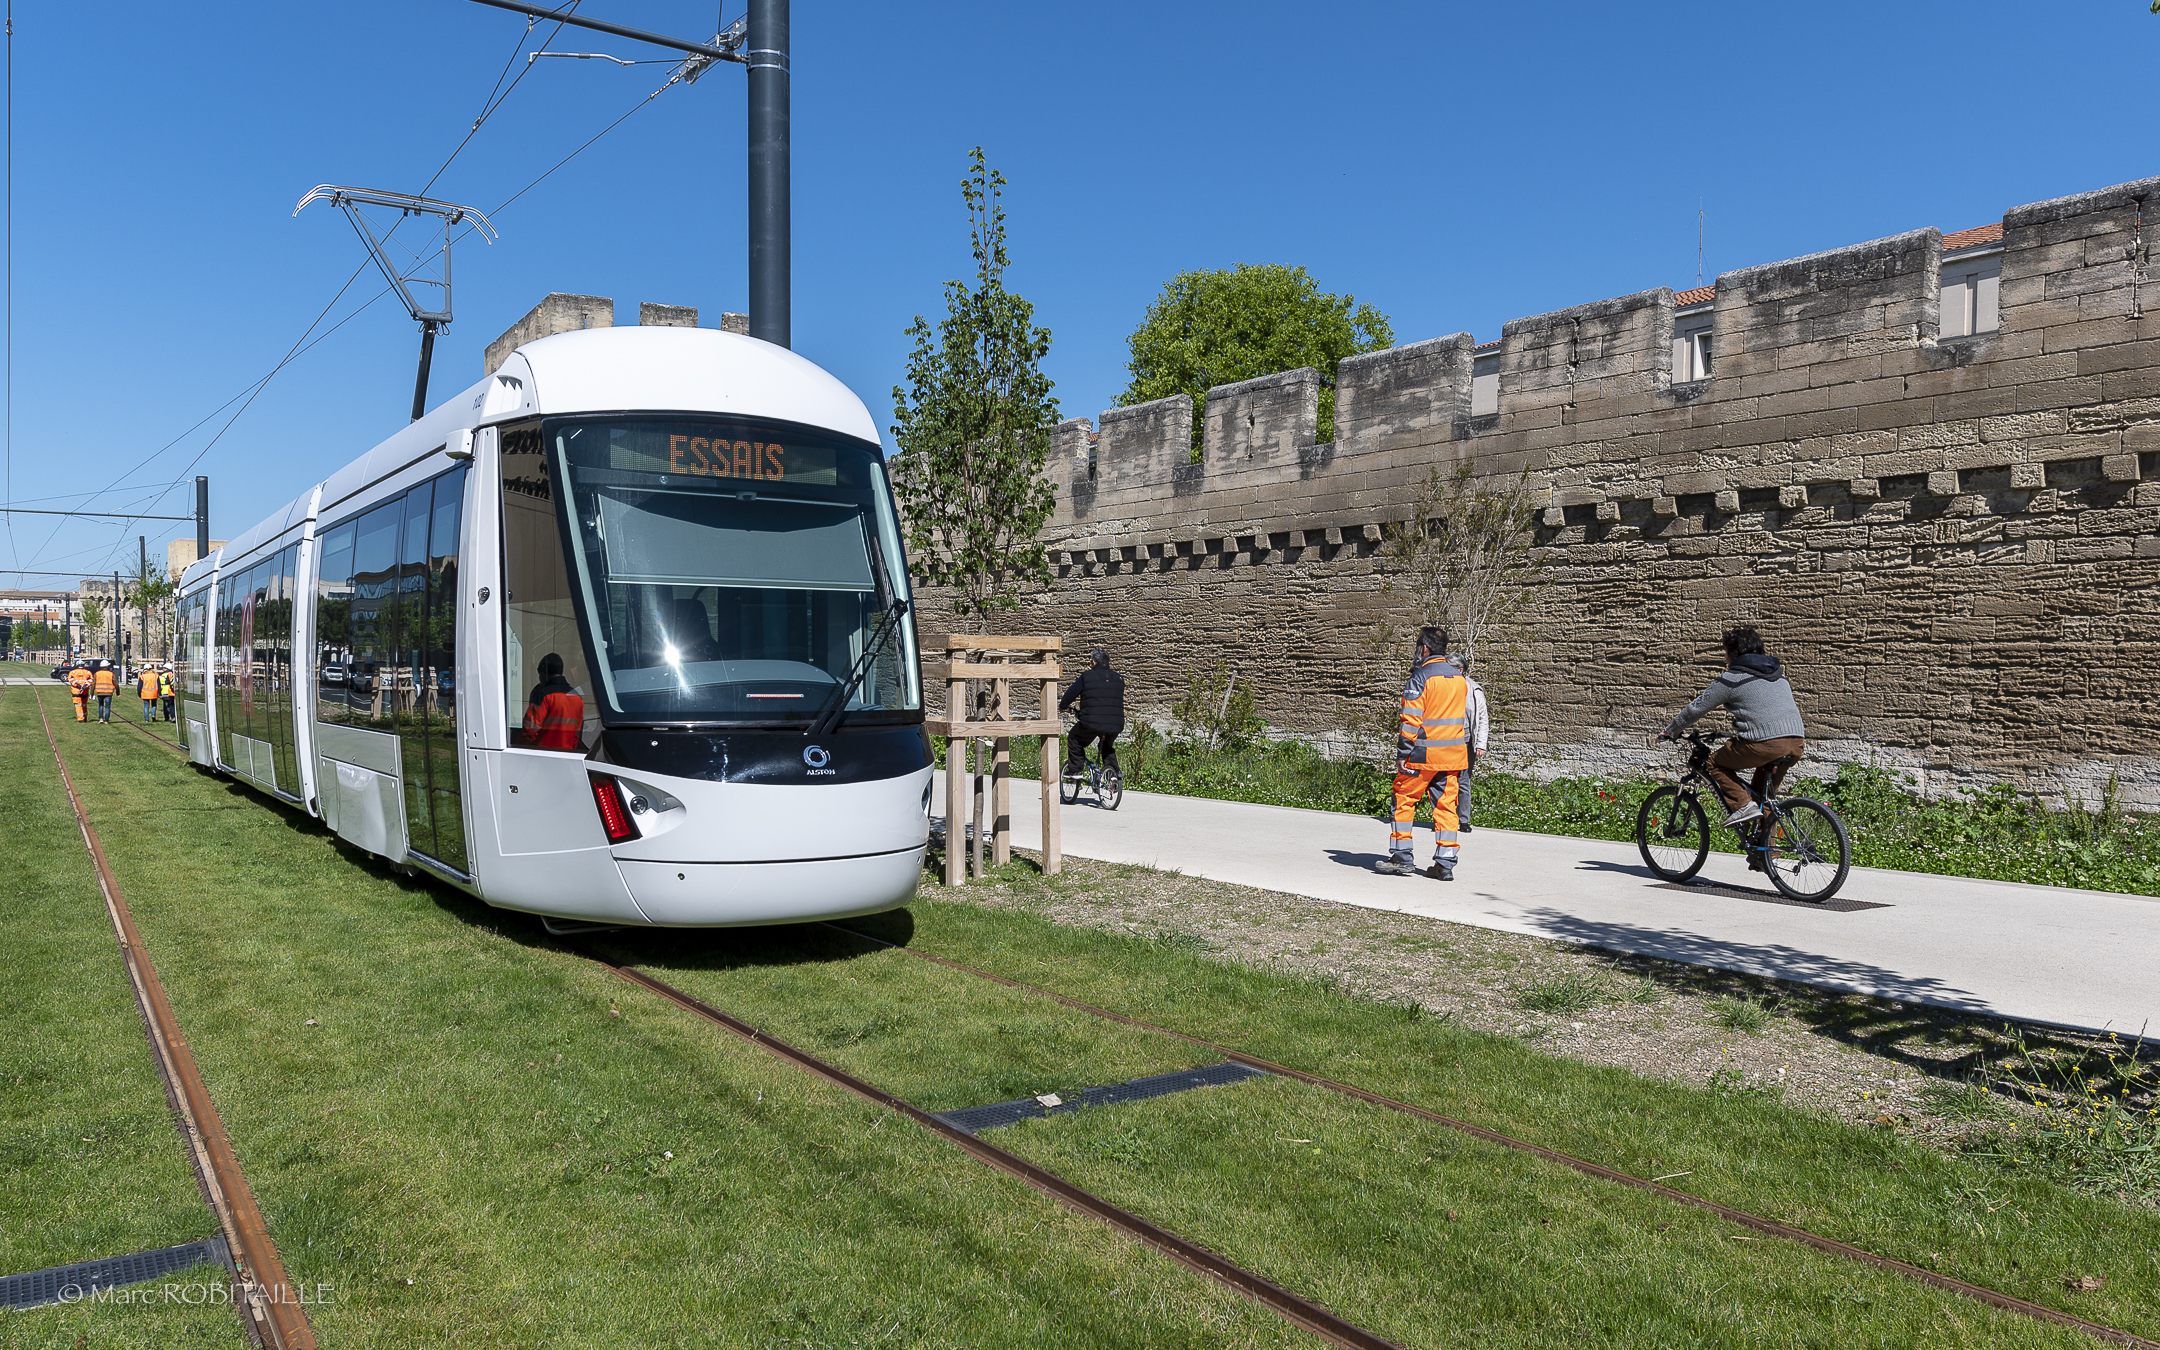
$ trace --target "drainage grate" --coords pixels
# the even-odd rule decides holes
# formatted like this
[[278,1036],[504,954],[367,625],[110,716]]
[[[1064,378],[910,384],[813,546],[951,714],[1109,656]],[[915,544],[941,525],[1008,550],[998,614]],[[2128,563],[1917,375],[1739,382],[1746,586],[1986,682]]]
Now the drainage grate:
[[1202,1068],[1134,1080],[1122,1084],[1087,1088],[1075,1097],[1048,1106],[1039,1098],[1029,1098],[934,1114],[937,1120],[971,1134],[1093,1106],[1121,1104],[1203,1087],[1231,1084],[1267,1074],[1263,1070],[1232,1061]]
[[92,1261],[0,1278],[0,1307],[23,1309],[83,1299],[95,1291],[143,1283],[205,1263],[231,1268],[232,1264],[224,1238],[209,1238],[201,1241],[137,1254]]

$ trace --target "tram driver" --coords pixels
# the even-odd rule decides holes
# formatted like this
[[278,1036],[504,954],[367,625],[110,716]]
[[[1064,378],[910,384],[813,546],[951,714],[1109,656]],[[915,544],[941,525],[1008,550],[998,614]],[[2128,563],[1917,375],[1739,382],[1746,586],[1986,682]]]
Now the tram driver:
[[559,654],[551,652],[542,658],[538,667],[540,681],[531,692],[523,727],[528,744],[535,748],[579,751],[584,717],[584,700],[564,677],[564,660]]

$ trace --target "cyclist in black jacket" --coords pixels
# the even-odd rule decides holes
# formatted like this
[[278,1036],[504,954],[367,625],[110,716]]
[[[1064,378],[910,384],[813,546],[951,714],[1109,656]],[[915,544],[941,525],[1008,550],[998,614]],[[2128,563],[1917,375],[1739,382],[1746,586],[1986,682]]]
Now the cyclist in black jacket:
[[1103,762],[1112,769],[1118,766],[1114,743],[1125,727],[1122,676],[1110,668],[1108,650],[1098,646],[1090,652],[1092,663],[1066,690],[1058,703],[1061,712],[1078,703],[1076,728],[1068,738],[1069,747],[1064,772],[1067,777],[1082,777],[1086,774],[1085,752],[1091,742],[1100,742]]

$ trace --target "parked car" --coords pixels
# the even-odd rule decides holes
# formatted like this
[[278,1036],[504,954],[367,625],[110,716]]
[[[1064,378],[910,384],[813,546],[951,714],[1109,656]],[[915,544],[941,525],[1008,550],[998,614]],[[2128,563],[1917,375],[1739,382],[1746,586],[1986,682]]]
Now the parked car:
[[320,675],[321,683],[325,685],[340,685],[346,683],[347,675],[345,667],[340,664],[326,664],[321,669]]

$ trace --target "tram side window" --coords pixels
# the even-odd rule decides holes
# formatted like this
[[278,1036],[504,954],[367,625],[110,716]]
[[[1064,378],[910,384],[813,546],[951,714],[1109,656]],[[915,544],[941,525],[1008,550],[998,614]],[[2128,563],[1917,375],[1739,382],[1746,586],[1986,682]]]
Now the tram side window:
[[406,815],[410,846],[429,857],[437,856],[429,792],[431,766],[428,753],[431,721],[435,719],[435,677],[428,651],[427,554],[433,484],[422,484],[404,495],[396,590],[393,654],[386,680],[385,706],[394,713],[396,729],[403,743],[401,761],[407,802]]
[[344,722],[389,731],[394,702],[386,703],[384,682],[396,678],[391,664],[396,622],[396,552],[403,500],[394,500],[372,510],[358,521],[352,565],[349,623],[351,658],[347,671]]
[[427,576],[425,621],[430,716],[427,745],[430,803],[437,859],[462,871],[468,868],[463,826],[459,771],[461,741],[457,716],[459,583],[458,558],[466,469],[460,468],[436,479],[425,553]]
[[352,562],[357,523],[348,521],[325,532],[321,537],[319,575],[316,592],[316,720],[333,723],[346,721],[348,672],[351,659],[349,624],[352,592]]
[[280,552],[268,565],[267,592],[263,613],[258,613],[258,642],[267,648],[268,656],[264,726],[269,740],[274,748],[278,785],[290,793],[299,793],[299,780],[293,754],[293,704],[292,693],[294,594],[294,571],[299,547],[295,543]]
[[[526,729],[529,710],[539,706],[549,692],[568,692],[584,705],[584,723],[574,731],[558,729],[555,748],[581,750],[597,720],[575,616],[571,587],[556,518],[556,498],[538,427],[507,430],[502,436],[502,476],[506,723],[511,746],[539,749],[543,736],[536,713],[533,732]],[[564,746],[558,742],[574,735],[576,744]]]
[[201,699],[204,694],[204,667],[206,648],[207,591],[198,591],[181,601],[181,627],[183,643],[179,684],[182,691],[193,699]]

